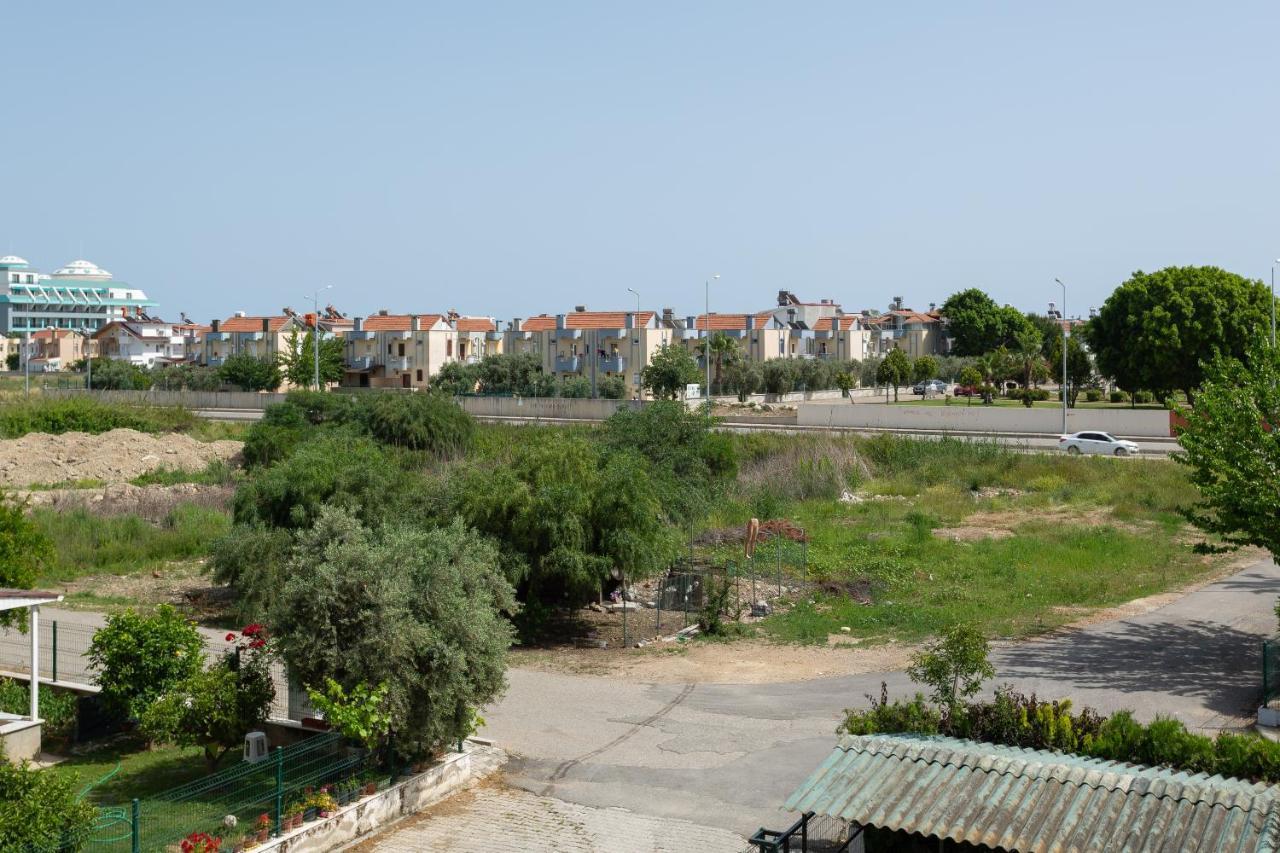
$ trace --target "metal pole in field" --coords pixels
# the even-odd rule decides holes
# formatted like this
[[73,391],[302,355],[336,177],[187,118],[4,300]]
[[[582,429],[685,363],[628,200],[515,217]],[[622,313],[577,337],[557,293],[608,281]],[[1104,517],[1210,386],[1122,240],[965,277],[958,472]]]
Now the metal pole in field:
[[316,290],[312,297],[314,321],[313,331],[314,345],[314,378],[315,386],[317,391],[321,390],[320,381],[320,330],[318,306],[318,301],[319,293],[330,289],[334,286],[331,284]]
[[1067,292],[1066,285],[1059,279],[1055,277],[1055,281],[1061,286],[1063,295],[1060,316],[1062,323],[1062,347],[1063,351],[1062,362],[1062,382],[1061,387],[1062,409],[1062,433],[1066,435],[1067,429],[1067,355],[1069,332],[1067,321]]
[[1276,345],[1276,311],[1275,288],[1275,270],[1276,264],[1280,264],[1280,259],[1278,259],[1272,264],[1271,271],[1271,343],[1273,349]]
[[140,801],[135,797],[131,802],[131,849],[132,853],[140,853],[141,849],[140,838]]
[[709,280],[719,280],[720,274],[712,274],[711,279],[704,280],[705,288],[704,341],[703,347],[706,371],[706,389],[704,394],[706,398],[708,415],[711,411],[711,354],[710,350],[711,340],[711,334],[709,304]]
[[275,788],[274,817],[275,835],[280,836],[282,832],[282,825],[284,786],[283,761],[283,747],[277,746],[274,752]]

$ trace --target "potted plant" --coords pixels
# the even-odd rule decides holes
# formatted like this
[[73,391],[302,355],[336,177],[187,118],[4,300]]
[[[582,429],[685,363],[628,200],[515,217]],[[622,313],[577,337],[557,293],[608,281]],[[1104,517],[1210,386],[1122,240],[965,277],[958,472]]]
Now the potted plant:
[[233,853],[243,853],[246,849],[246,836],[242,835],[234,840],[232,847]]
[[206,832],[193,832],[183,839],[180,845],[181,853],[218,853],[221,847],[222,838],[211,836]]
[[285,811],[283,818],[284,830],[291,830],[300,827],[302,823],[304,806],[301,801],[292,801]]
[[259,844],[266,843],[270,837],[271,825],[271,819],[267,813],[261,813],[255,822],[256,837]]
[[259,846],[257,839],[256,832],[242,836],[241,841],[243,846],[242,850],[249,851],[255,849]]
[[371,771],[367,771],[362,777],[363,787],[363,792],[365,796],[370,796],[376,793],[377,787],[376,775]]
[[331,816],[336,812],[338,805],[333,795],[326,791],[321,791],[314,795],[313,801],[316,807],[319,818],[327,818]]
[[342,781],[336,787],[335,794],[339,808],[347,805],[351,802],[352,794],[350,783],[346,781]]

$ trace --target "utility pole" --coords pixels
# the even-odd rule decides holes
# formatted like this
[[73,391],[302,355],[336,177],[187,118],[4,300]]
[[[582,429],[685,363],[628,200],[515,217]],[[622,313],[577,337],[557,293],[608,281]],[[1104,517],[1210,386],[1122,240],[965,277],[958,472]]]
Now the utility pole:
[[707,413],[709,416],[712,410],[711,391],[711,354],[710,350],[711,338],[709,303],[709,280],[719,280],[720,274],[712,274],[711,279],[704,280],[705,290],[705,316],[704,355],[706,371],[706,382],[705,395],[707,406]]
[[318,306],[318,299],[319,293],[330,289],[334,286],[331,284],[319,289],[312,295],[314,323],[313,327],[314,351],[314,382],[317,391],[321,390],[320,377],[320,328]]
[[1069,332],[1067,321],[1067,291],[1066,286],[1059,278],[1054,279],[1062,289],[1062,303],[1059,317],[1062,324],[1062,347],[1063,351],[1062,366],[1061,400],[1062,404],[1062,433],[1067,434],[1067,355]]

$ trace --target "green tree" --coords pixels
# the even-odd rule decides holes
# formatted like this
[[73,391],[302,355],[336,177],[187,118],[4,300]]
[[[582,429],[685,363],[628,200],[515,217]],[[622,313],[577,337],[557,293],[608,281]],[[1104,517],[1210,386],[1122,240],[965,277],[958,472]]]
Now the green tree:
[[[430,384],[431,389],[440,393],[450,396],[455,396],[475,393],[479,384],[479,366],[454,361],[445,363],[431,379]],[[485,393],[499,393],[494,391]]]
[[[277,355],[280,372],[289,385],[300,388],[315,386],[316,359],[314,330],[310,329],[301,335],[295,325],[286,337],[286,349]],[[341,381],[345,368],[345,342],[341,337],[335,336],[326,337],[321,335],[319,349],[319,367],[321,386]]]
[[386,707],[398,748],[409,756],[423,756],[470,733],[476,709],[496,699],[504,687],[507,650],[514,636],[506,615],[518,611],[510,587],[501,574],[496,549],[457,520],[448,527],[428,530],[395,524],[372,530],[348,512],[325,508],[312,529],[302,534],[272,621],[275,627],[274,643],[290,672],[304,685],[324,685],[331,679],[349,694],[362,684],[387,685]]
[[542,371],[541,363],[535,353],[504,353],[485,356],[475,368],[475,377],[479,384],[481,392],[487,394],[512,394],[524,396],[535,396],[535,388],[539,381],[548,378]]
[[913,655],[906,673],[913,681],[931,687],[931,699],[939,705],[955,708],[964,700],[976,694],[984,682],[994,677],[995,673],[988,657],[989,649],[986,639],[976,628],[966,625],[956,625],[945,631],[943,635]]
[[[1075,408],[1080,390],[1090,384],[1094,378],[1093,362],[1088,352],[1081,343],[1078,336],[1073,335],[1068,338],[1067,355],[1067,378],[1069,386],[1068,401],[1069,407]],[[1060,381],[1062,368],[1062,338],[1060,333],[1051,343],[1047,361],[1048,372]]]
[[961,369],[958,379],[959,384],[963,386],[976,387],[984,383],[984,378],[982,373],[976,366],[969,366]]
[[849,373],[845,371],[841,371],[835,375],[835,383],[837,387],[842,392],[842,396],[847,397],[855,382],[854,377]]
[[600,379],[598,383],[598,391],[601,398],[618,400],[627,398],[627,385],[622,376],[614,376],[606,376]]
[[[0,587],[23,589],[30,589],[43,571],[53,565],[56,560],[56,553],[52,541],[27,517],[27,501],[16,499],[0,491]],[[0,612],[0,625],[26,628],[26,608]]]
[[877,369],[876,382],[879,384],[892,385],[895,403],[898,399],[898,387],[910,381],[912,366],[910,359],[903,351],[895,348],[888,353],[880,363]]
[[6,354],[6,366],[9,371],[18,371],[21,367],[21,353],[16,350]]
[[712,393],[717,394],[721,393],[722,383],[722,369],[726,360],[731,360],[738,356],[739,350],[738,342],[722,331],[713,331],[710,336],[709,341],[705,339],[697,344],[697,351],[704,356],[709,346],[713,367]]
[[1180,410],[1186,422],[1178,437],[1183,451],[1173,457],[1188,468],[1200,491],[1200,502],[1186,513],[1189,520],[1206,532],[1222,538],[1227,547],[1256,546],[1268,550],[1274,559],[1280,557],[1280,474],[1280,432],[1275,428],[1280,422],[1280,351],[1258,342],[1249,350],[1247,363],[1223,355],[1208,363],[1194,411]]
[[764,389],[766,393],[774,395],[789,393],[796,390],[798,378],[798,369],[793,359],[785,358],[777,358],[765,361],[761,367]]
[[592,397],[591,381],[588,377],[577,375],[568,375],[560,378],[559,383],[559,396],[566,398],[585,399]]
[[951,295],[942,306],[939,313],[947,320],[947,331],[951,338],[953,354],[960,356],[978,356],[1002,346],[1010,346],[1018,333],[1029,327],[1027,319],[1015,309],[1009,306],[999,306],[983,291],[977,288],[970,288]]
[[93,359],[92,371],[90,379],[92,388],[96,390],[146,390],[153,385],[153,375],[142,367],[123,360],[102,358]]
[[388,685],[384,682],[375,687],[362,682],[358,683],[348,691],[331,678],[326,678],[322,689],[308,687],[308,694],[312,704],[332,727],[349,739],[372,751],[378,748],[390,731],[392,720],[387,708],[389,692]]
[[199,673],[203,667],[203,642],[194,625],[170,605],[159,605],[151,615],[142,615],[132,609],[108,617],[104,627],[95,632],[90,644],[88,658],[96,670],[101,699],[107,711],[121,719],[137,719],[160,696],[180,683]]
[[429,453],[442,459],[465,451],[473,440],[475,420],[445,395],[433,392],[409,394],[371,394],[362,399],[355,414],[371,436],[384,445]]
[[227,357],[218,369],[218,377],[222,382],[232,385],[244,391],[273,391],[280,387],[283,380],[278,366],[274,362],[260,359],[248,352],[242,352]]
[[1019,377],[1024,389],[1029,390],[1036,375],[1036,367],[1043,362],[1042,347],[1042,340],[1038,331],[1032,328],[1027,328],[1017,334],[1015,340],[1015,347],[1012,353],[1018,364]]
[[643,369],[641,375],[642,386],[652,394],[655,399],[668,400],[678,399],[687,385],[698,381],[701,375],[696,362],[686,349],[680,344],[663,344],[656,350],[649,363]]
[[1221,355],[1242,360],[1253,336],[1269,325],[1270,296],[1263,284],[1211,266],[1199,267],[1170,267],[1151,274],[1136,272],[1113,292],[1085,329],[1086,340],[1095,357],[1099,372],[1114,379],[1123,390],[1151,390],[1161,397],[1180,389],[1191,398],[1203,378],[1203,366]]
[[269,671],[268,647],[257,645],[261,629],[257,625],[247,628],[236,649],[231,650],[211,667],[198,671],[164,691],[142,711],[138,727],[150,742],[202,747],[209,772],[213,772],[228,752],[242,746],[247,733],[259,728],[267,718],[276,691]]
[[936,378],[938,371],[938,362],[932,357],[927,355],[923,355],[915,359],[912,365],[912,379],[916,382],[924,382]]
[[72,775],[53,773],[45,769],[33,769],[26,761],[16,765],[9,762],[0,750],[0,851],[77,850],[81,848],[94,824],[97,810],[90,802],[76,795]]

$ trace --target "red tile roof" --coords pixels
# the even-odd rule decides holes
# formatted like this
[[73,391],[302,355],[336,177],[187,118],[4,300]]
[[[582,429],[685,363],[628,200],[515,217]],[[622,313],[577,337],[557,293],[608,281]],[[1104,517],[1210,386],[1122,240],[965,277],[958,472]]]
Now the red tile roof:
[[[625,327],[627,314],[633,312],[606,312],[586,311],[566,314],[566,329],[613,329]],[[538,331],[553,330],[557,328],[557,320],[555,316],[543,314],[523,321],[521,327],[522,331]],[[645,328],[653,319],[656,312],[642,311],[637,316],[637,326]]]
[[278,332],[292,319],[286,315],[268,317],[256,316],[234,316],[223,321],[220,325],[220,332],[250,333],[263,331],[263,322],[265,318],[269,323],[269,331]]
[[[755,315],[739,314],[719,314],[713,312],[710,316],[710,330],[742,330],[746,329],[747,316],[753,317],[753,329],[766,328],[773,319],[773,314],[769,312],[763,312]],[[706,330],[707,326],[707,315],[699,315],[695,317],[694,328]]]
[[847,331],[853,328],[857,319],[856,317],[847,315],[839,318],[832,317],[819,319],[815,327],[816,330],[820,330],[829,331],[833,329],[833,325],[838,318],[839,322],[839,329],[843,331]]
[[484,317],[459,317],[456,321],[456,329],[460,332],[484,332],[495,331],[497,327],[495,322],[492,318]]
[[[363,329],[369,331],[410,331],[412,327],[412,315],[406,314],[378,314],[366,318],[363,322]],[[440,322],[442,315],[438,314],[420,314],[419,317],[421,329],[428,329]]]
[[32,334],[32,340],[51,340],[55,335],[59,338],[65,338],[74,334],[74,330],[64,329],[42,329]]

